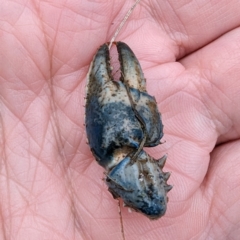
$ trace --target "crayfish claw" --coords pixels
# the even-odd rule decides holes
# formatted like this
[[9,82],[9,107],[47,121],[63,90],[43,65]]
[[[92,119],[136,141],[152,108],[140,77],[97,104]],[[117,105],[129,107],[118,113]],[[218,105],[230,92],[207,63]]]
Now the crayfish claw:
[[119,56],[119,60],[121,67],[121,79],[120,79],[124,84],[129,86],[130,88],[134,88],[142,92],[146,92],[146,80],[145,80],[143,72],[139,62],[132,50],[130,49],[128,45],[122,42],[116,42],[117,49]]
[[166,155],[158,160],[154,159],[143,150],[144,147],[153,147],[158,145],[163,135],[163,126],[155,98],[147,93],[146,88],[146,82],[140,65],[136,57],[130,48],[124,42],[115,42],[118,52],[121,69],[121,76],[120,81],[114,81],[111,72],[110,60],[108,43],[103,44],[97,51],[90,66],[87,78],[87,86],[85,120],[86,130],[90,148],[97,161],[106,171],[106,183],[114,198],[122,198],[125,204],[134,210],[142,213],[151,219],[157,219],[165,214],[167,206],[167,192],[171,190],[172,186],[167,184],[170,174],[162,171],[167,157]]

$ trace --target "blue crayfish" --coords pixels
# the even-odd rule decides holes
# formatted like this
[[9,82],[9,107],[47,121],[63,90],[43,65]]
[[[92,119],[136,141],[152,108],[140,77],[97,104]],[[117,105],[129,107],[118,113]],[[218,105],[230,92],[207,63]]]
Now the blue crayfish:
[[121,70],[121,77],[119,81],[114,81],[111,75],[111,70],[108,43],[101,45],[94,57],[89,70],[87,82],[86,105],[86,128],[88,141],[92,152],[98,163],[106,169],[106,183],[114,198],[122,198],[126,206],[144,214],[151,219],[157,219],[165,214],[168,200],[167,196],[167,192],[171,190],[172,186],[166,183],[171,173],[161,171],[166,161],[166,155],[158,160],[154,159],[143,150],[143,147],[153,147],[158,145],[163,135],[163,127],[160,114],[158,110],[155,98],[149,95],[146,90],[146,82],[140,65],[135,55],[128,45],[122,42],[115,42],[117,48]]

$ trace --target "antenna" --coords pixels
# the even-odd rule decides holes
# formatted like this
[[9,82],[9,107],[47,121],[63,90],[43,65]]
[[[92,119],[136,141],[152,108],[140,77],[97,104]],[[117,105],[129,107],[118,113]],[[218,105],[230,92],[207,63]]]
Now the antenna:
[[125,240],[125,236],[123,223],[122,214],[121,210],[120,199],[118,199],[118,205],[120,218],[121,230],[122,235],[123,239],[124,240]]
[[134,4],[129,10],[126,14],[124,18],[121,22],[119,26],[112,37],[108,47],[109,49],[109,51],[113,43],[118,35],[122,28],[125,24],[128,19],[132,13],[134,9],[141,0],[136,0],[136,2]]
[[[122,21],[121,22],[119,26],[112,37],[108,46],[109,49],[109,51],[112,45],[122,28],[125,24],[128,19],[132,13],[134,9],[141,0],[136,0],[132,7],[129,10],[126,14]],[[125,240],[124,226],[123,223],[122,213],[121,208],[120,201],[118,198],[118,204],[120,220],[121,230],[123,240]]]

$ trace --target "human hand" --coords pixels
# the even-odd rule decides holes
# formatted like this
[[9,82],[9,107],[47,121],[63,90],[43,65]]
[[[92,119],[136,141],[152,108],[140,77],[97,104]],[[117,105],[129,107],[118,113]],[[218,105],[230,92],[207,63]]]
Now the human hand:
[[[104,170],[95,161],[86,143],[86,135],[84,127],[84,96],[87,71],[93,56],[99,46],[110,39],[125,14],[132,5],[132,1],[100,1],[96,2],[60,1],[29,1],[25,4],[18,1],[1,1],[0,59],[1,133],[1,197],[2,239],[121,239],[121,232],[117,201],[113,199],[102,179]],[[159,220],[152,221],[137,213],[128,213],[127,208],[122,208],[123,222],[126,239],[239,239],[240,207],[240,156],[239,149],[240,119],[240,64],[240,32],[239,1],[222,1],[215,5],[212,1],[148,1],[142,0],[135,10],[116,40],[126,42],[137,56],[142,66],[147,82],[148,93],[156,97],[164,126],[164,144],[147,150],[153,157],[158,158],[168,152],[168,159],[164,170],[173,172],[168,182],[175,186],[168,194],[169,200],[167,214]]]

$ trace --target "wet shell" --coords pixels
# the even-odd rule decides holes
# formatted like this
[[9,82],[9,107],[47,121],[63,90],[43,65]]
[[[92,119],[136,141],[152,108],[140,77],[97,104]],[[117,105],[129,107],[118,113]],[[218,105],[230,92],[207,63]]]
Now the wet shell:
[[154,97],[148,94],[146,90],[146,82],[140,65],[136,57],[128,45],[122,42],[115,42],[117,48],[121,70],[121,77],[119,81],[114,81],[111,72],[108,43],[103,44],[97,51],[90,66],[87,81],[86,104],[86,115],[85,119],[88,142],[92,152],[98,163],[106,169],[106,182],[109,190],[115,198],[122,198],[126,206],[130,207],[135,210],[142,213],[151,219],[157,219],[165,214],[167,206],[167,192],[173,187],[167,184],[170,174],[162,171],[166,159],[166,155],[158,160],[154,159],[143,150],[143,147],[153,147],[158,145],[163,135],[163,127],[160,114]]

